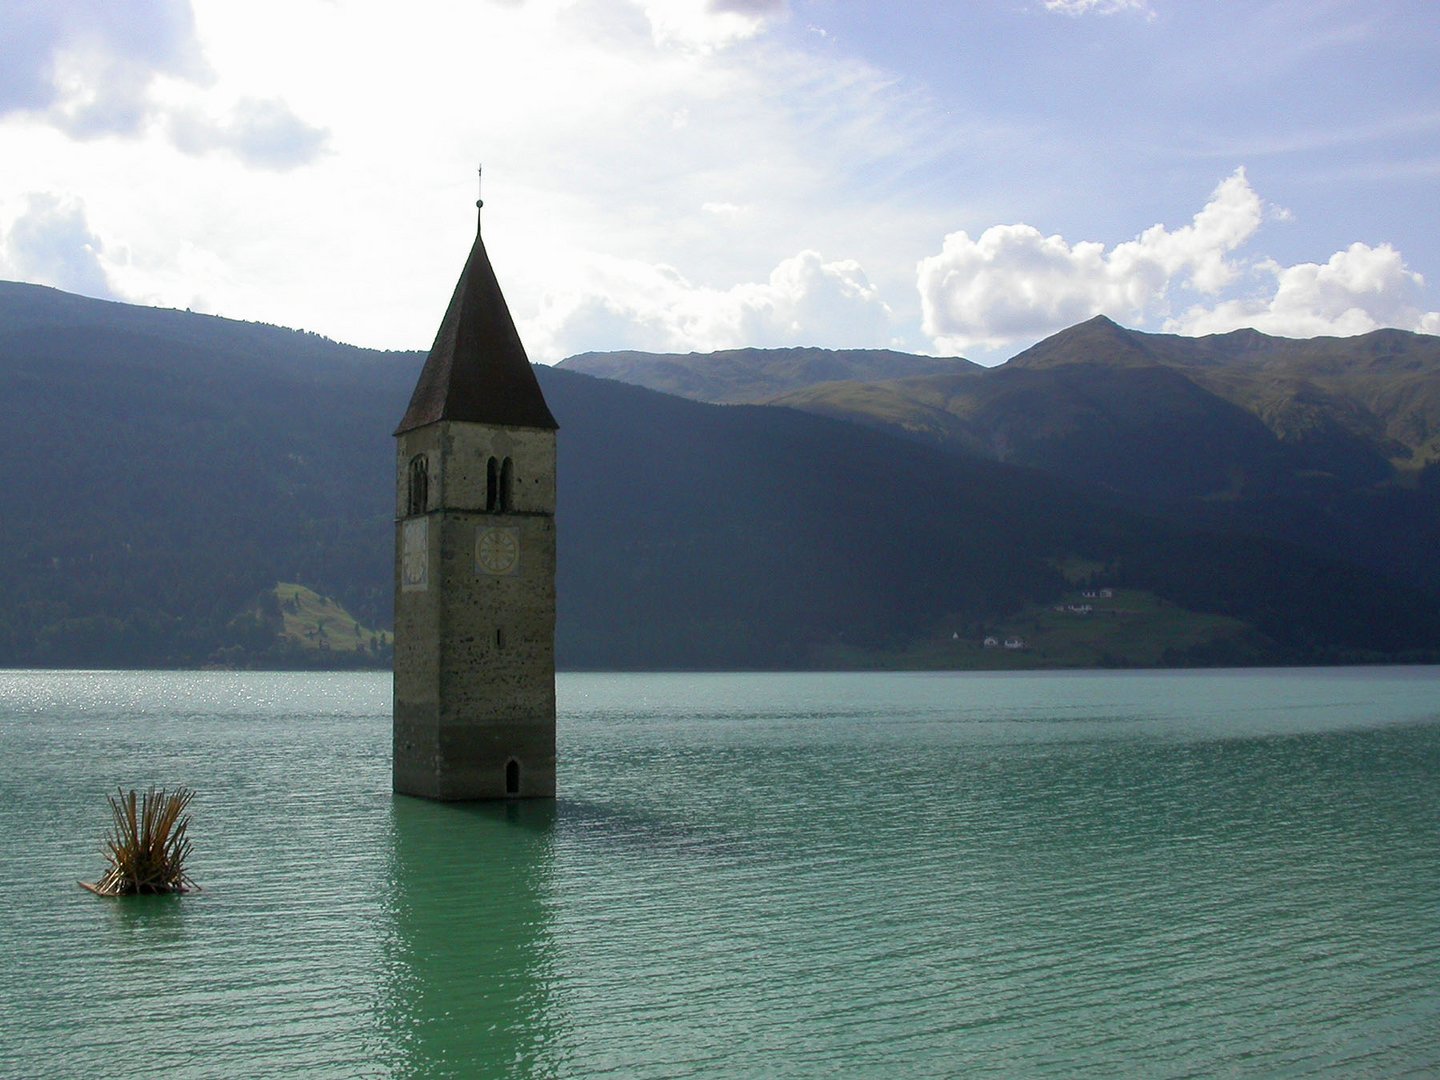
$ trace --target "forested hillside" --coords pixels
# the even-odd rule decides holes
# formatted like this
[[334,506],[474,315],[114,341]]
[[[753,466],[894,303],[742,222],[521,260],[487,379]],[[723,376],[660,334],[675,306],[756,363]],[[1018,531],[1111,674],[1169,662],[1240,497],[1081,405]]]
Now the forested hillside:
[[0,539],[9,555],[0,571],[0,663],[201,663],[232,637],[226,627],[263,591],[282,581],[300,582],[337,597],[366,624],[389,625],[389,556],[379,539],[391,512],[389,431],[413,376],[414,357],[354,350],[304,333],[202,316],[93,301],[36,286],[0,285],[0,419],[8,435],[4,457],[7,483],[0,487]]

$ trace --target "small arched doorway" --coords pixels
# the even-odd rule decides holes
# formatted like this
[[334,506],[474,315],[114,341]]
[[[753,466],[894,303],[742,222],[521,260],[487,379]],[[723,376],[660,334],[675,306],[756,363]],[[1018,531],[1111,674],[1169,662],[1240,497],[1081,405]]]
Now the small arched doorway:
[[506,771],[505,792],[507,797],[517,797],[520,793],[520,765],[517,759],[511,758],[506,765]]

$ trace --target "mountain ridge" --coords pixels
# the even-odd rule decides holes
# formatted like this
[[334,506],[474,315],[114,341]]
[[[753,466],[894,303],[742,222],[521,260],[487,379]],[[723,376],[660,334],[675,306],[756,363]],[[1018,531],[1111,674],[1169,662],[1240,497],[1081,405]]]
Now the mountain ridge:
[[[1359,562],[1402,580],[1437,586],[1440,573],[1424,553],[1440,543],[1440,338],[1386,329],[1353,338],[1275,339],[1247,330],[1197,340],[1125,330],[1106,320],[1093,320],[1054,336],[976,379],[937,376],[864,385],[820,385],[775,396],[769,402],[865,423],[960,452],[1034,467],[1142,500],[1147,509],[1168,516],[1297,542],[1327,557]],[[1370,521],[1385,521],[1384,531],[1370,529]]]
[[587,352],[564,358],[556,368],[621,381],[688,398],[722,404],[757,403],[780,392],[822,382],[845,382],[861,377],[866,381],[947,372],[959,365],[979,367],[959,357],[942,358],[926,357],[880,349],[837,350],[808,347],[766,349],[735,349],[706,353],[652,353],[629,350],[612,352]]
[[[770,405],[710,405],[561,369],[536,369],[561,430],[557,650],[566,668],[759,668],[888,664],[944,640],[946,664],[984,664],[980,640],[1014,613],[1053,603],[1075,586],[1058,567],[1091,565],[1099,583],[1154,597],[1190,623],[1169,651],[1152,647],[1134,663],[1323,662],[1440,657],[1440,607],[1432,590],[1388,582],[1353,564],[1320,558],[1288,543],[1139,514],[1090,483],[946,450],[909,437]],[[0,488],[0,540],[11,557],[0,563],[0,664],[15,666],[184,666],[272,662],[262,620],[238,618],[280,582],[313,590],[375,631],[389,625],[393,567],[394,449],[389,434],[410,396],[423,354],[365,351],[297,331],[0,287],[0,419],[11,436],[0,459],[11,482]],[[1077,655],[1036,649],[1014,661],[1044,667]],[[1210,615],[1243,622],[1250,631],[1203,631]]]

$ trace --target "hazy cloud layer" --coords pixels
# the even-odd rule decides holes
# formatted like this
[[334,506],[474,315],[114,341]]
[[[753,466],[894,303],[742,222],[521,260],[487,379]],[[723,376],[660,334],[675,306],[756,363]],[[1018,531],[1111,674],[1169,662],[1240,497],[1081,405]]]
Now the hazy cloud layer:
[[[1202,332],[1247,322],[1277,332],[1331,332],[1376,324],[1431,327],[1438,245],[1430,221],[1438,108],[1429,52],[1440,15],[1418,5],[1378,22],[1322,5],[1298,22],[1288,5],[1239,6],[1225,19],[1163,0],[1057,0],[910,9],[874,2],[789,4],[784,0],[413,0],[400,7],[377,0],[0,0],[0,234],[18,227],[18,260],[131,297],[313,328],[361,344],[401,348],[427,344],[469,237],[476,162],[486,163],[487,241],[533,356],[629,346],[686,350],[750,344],[891,345],[995,360],[1101,310],[1128,325]],[[1287,222],[1251,188],[1251,180],[1295,211]],[[29,192],[57,192],[61,205],[32,206]],[[1373,77],[1373,56],[1385,54],[1385,78]]]
[[6,277],[53,286],[67,291],[104,299],[114,299],[115,295],[100,259],[102,245],[99,237],[90,230],[83,206],[77,201],[63,200],[53,194],[43,193],[26,196],[24,209],[9,228],[0,247],[0,269]]
[[1130,11],[1146,14],[1153,14],[1149,0],[1044,0],[1044,6],[1047,11],[1075,16],[1090,14],[1107,15]]
[[640,0],[657,44],[707,49],[725,46],[757,35],[770,20],[784,14],[786,7],[784,0]]
[[783,13],[787,6],[784,0],[709,0],[707,7],[713,12],[729,12],[756,17],[768,17]]
[[765,283],[744,283],[724,291],[692,285],[671,267],[624,263],[609,264],[585,289],[546,296],[540,316],[526,330],[533,358],[551,361],[585,350],[598,340],[614,343],[606,347],[656,351],[705,351],[741,347],[819,346],[841,348],[889,344],[892,313],[857,263],[849,261],[826,262],[817,252],[805,251],[778,264]]

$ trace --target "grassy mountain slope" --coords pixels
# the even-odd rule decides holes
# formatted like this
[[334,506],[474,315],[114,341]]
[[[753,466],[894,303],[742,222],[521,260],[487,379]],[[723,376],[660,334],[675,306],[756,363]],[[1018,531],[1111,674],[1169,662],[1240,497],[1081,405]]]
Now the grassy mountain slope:
[[1440,429],[1440,338],[1389,330],[1353,338],[1292,341],[1245,331],[1199,339],[1137,333],[1099,317],[1048,338],[995,370],[874,383],[815,386],[776,397],[777,403],[875,426],[960,452],[1039,468],[1082,484],[1101,486],[1177,520],[1293,541],[1326,558],[1357,563],[1406,583],[1440,588],[1440,465],[1435,458]]
[[225,628],[231,643],[220,647],[209,657],[209,663],[269,667],[368,667],[388,665],[393,658],[393,633],[363,625],[333,597],[323,596],[300,584],[279,583],[263,592]]
[[[1233,487],[1237,469],[1254,473],[1242,478],[1261,489],[1271,489],[1293,474],[1320,473],[1353,483],[1386,479],[1395,467],[1420,469],[1434,461],[1440,432],[1440,337],[1387,330],[1348,339],[1279,340],[1249,330],[1197,339],[1130,332],[1099,316],[1039,343],[997,369],[961,370],[858,387],[845,384],[818,385],[773,396],[768,401],[896,428],[994,457],[1069,473],[1128,490],[1148,487],[1176,494],[1222,494]],[[1149,476],[1135,468],[1115,474],[1116,459],[1165,449],[1166,441],[1225,456],[1223,464],[1174,479],[1174,456],[1157,461]],[[1077,438],[1096,448],[1075,458]]]
[[323,596],[303,586],[292,583],[278,583],[273,591],[265,595],[274,598],[274,606],[279,618],[279,638],[299,648],[346,653],[376,652],[393,644],[393,636],[389,631],[377,630],[364,626],[333,598]]
[[[1107,585],[1149,593],[1179,612],[1239,620],[1249,631],[1177,635],[1167,662],[1413,658],[1440,650],[1440,609],[1433,594],[1386,583],[1358,568],[1328,563],[1288,545],[1162,522],[1096,499],[1085,485],[790,409],[708,405],[563,370],[538,370],[560,426],[559,660],[568,667],[775,667],[888,662],[958,633],[978,641],[991,624],[1051,603],[1074,586],[1060,568],[1089,564]],[[255,610],[255,597],[287,581],[331,598],[367,628],[389,626],[394,464],[390,432],[408,397],[421,355],[367,352],[280,328],[82,300],[31,286],[0,286],[0,415],[12,434],[0,459],[13,483],[0,487],[0,633],[0,665],[265,663],[281,638]]]
[[1246,330],[1198,338],[1145,334],[1123,329],[1101,316],[1053,336],[1015,357],[1006,367],[1054,371],[1077,363],[1133,366],[1157,364],[1182,371],[1197,384],[1260,418],[1279,440],[1293,446],[1320,445],[1329,440],[1345,440],[1338,457],[1364,448],[1398,465],[1421,467],[1436,460],[1440,436],[1440,337],[1386,329],[1348,338],[1284,339]]

